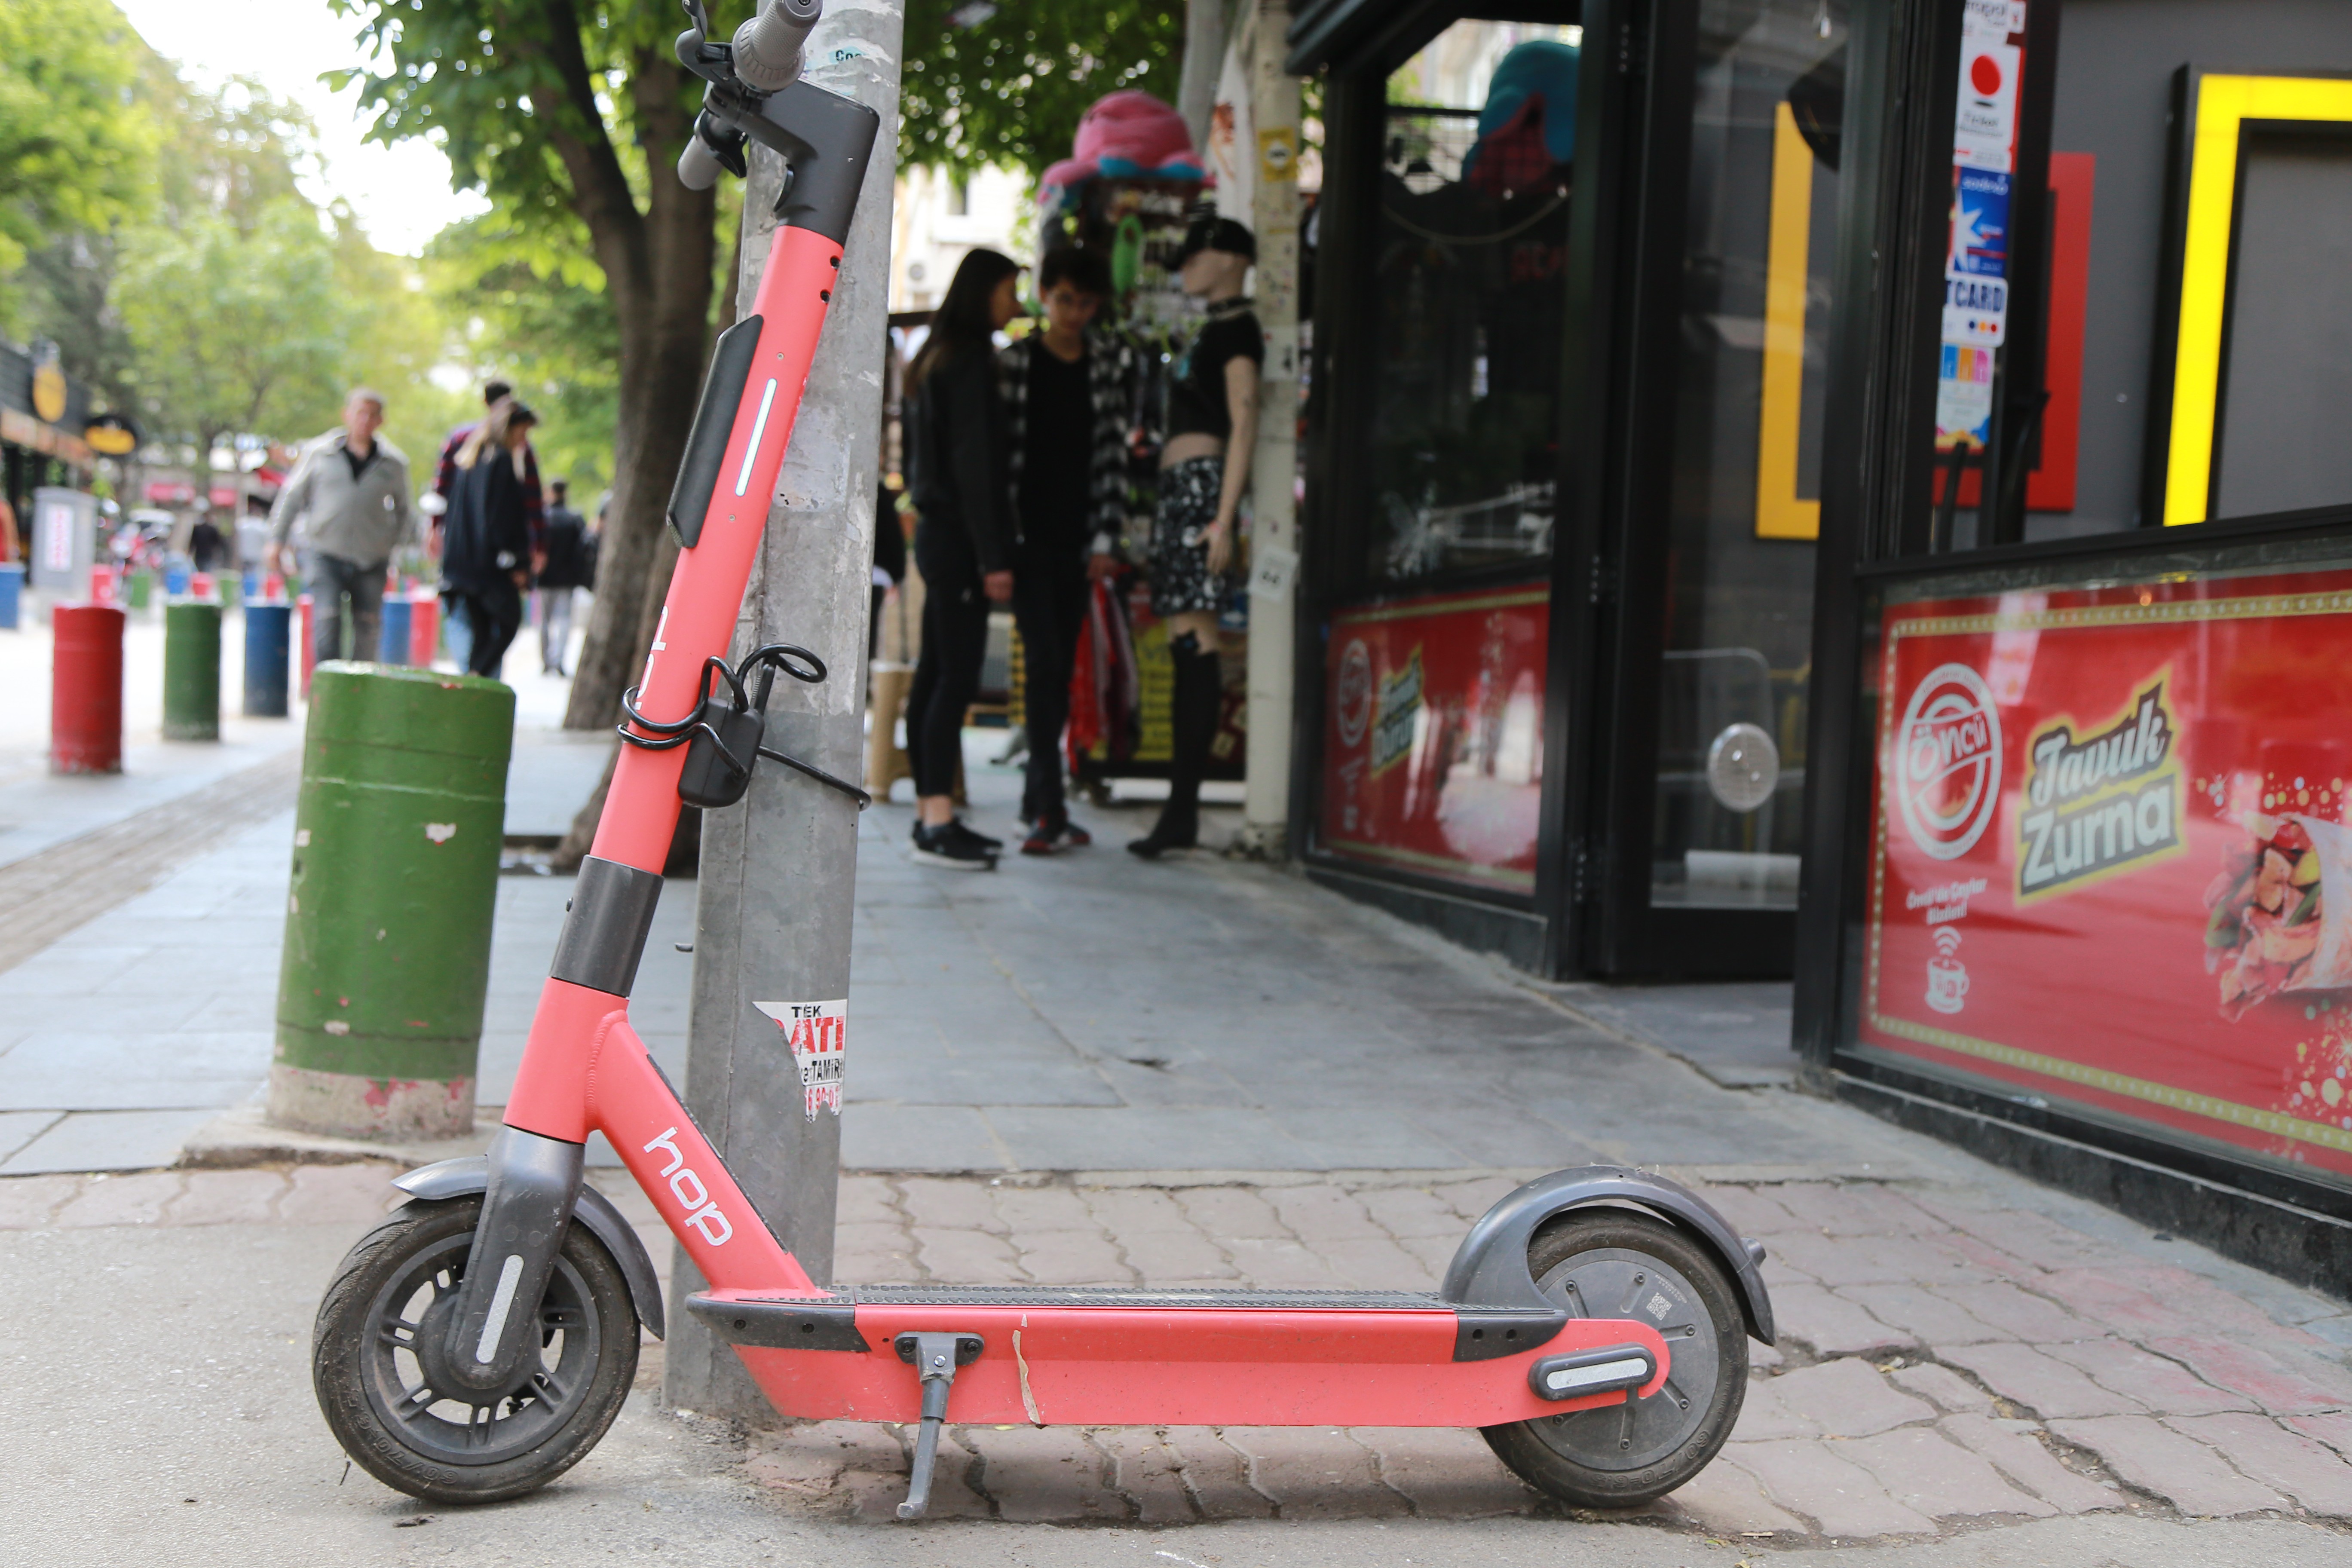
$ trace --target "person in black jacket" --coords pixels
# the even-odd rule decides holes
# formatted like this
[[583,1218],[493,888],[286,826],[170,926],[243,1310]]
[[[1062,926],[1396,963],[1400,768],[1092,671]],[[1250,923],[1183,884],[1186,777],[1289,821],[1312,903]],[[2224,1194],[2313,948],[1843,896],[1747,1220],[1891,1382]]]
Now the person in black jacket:
[[463,610],[471,632],[467,660],[467,673],[495,679],[522,620],[522,592],[530,582],[531,543],[524,459],[528,433],[537,419],[530,407],[508,399],[496,405],[458,448],[445,523],[441,596],[453,611]]
[[996,251],[977,248],[964,256],[907,376],[909,492],[919,519],[914,554],[926,585],[920,655],[908,697],[908,750],[919,800],[913,854],[920,861],[960,869],[993,869],[1001,841],[975,833],[954,817],[952,798],[965,714],[979,688],[991,605],[1006,603],[1013,595],[1012,557],[1016,533],[1012,519],[1007,422],[995,381],[992,335],[1018,313],[1017,264]]
[[568,482],[561,478],[549,482],[543,538],[545,561],[537,576],[535,588],[538,608],[543,674],[562,677],[569,673],[564,665],[572,631],[577,590],[593,584],[588,574],[589,541],[584,518],[568,506]]
[[1023,854],[1049,855],[1091,843],[1089,833],[1068,818],[1061,753],[1073,668],[1087,625],[1093,581],[1110,576],[1118,565],[1113,552],[1124,528],[1132,356],[1116,333],[1094,330],[1096,316],[1114,292],[1111,268],[1101,254],[1066,247],[1046,252],[1036,271],[1045,323],[999,353],[999,388],[1007,408],[1015,510],[1021,531],[1015,552],[1013,612],[1023,650],[1028,750],[1021,819],[1027,827]]

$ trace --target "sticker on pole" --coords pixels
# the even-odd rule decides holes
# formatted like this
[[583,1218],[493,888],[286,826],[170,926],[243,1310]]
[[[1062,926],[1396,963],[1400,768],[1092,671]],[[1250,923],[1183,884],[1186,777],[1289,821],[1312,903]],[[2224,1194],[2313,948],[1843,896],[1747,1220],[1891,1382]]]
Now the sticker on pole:
[[838,1117],[842,1108],[842,1089],[845,1056],[846,999],[810,1003],[754,1001],[754,1006],[779,1026],[787,1039],[803,1089],[805,1118],[813,1123],[821,1108]]

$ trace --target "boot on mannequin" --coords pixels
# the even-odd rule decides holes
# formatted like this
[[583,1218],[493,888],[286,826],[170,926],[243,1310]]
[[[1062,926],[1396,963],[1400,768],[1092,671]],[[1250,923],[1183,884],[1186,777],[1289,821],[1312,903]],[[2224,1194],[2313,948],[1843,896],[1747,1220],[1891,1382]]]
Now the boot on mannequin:
[[1221,715],[1223,681],[1218,651],[1202,647],[1194,634],[1186,631],[1170,644],[1175,675],[1171,703],[1172,754],[1171,763],[1171,795],[1150,835],[1129,843],[1129,851],[1150,859],[1169,851],[1197,847],[1199,792]]

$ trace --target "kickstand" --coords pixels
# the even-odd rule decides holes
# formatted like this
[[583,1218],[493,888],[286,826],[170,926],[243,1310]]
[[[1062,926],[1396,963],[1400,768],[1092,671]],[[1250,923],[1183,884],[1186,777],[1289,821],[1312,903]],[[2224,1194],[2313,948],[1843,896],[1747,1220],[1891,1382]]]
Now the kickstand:
[[896,1510],[899,1521],[919,1518],[927,1509],[940,1433],[946,1415],[950,1391],[957,1370],[977,1359],[984,1346],[982,1336],[950,1332],[910,1332],[898,1335],[893,1343],[900,1359],[917,1367],[921,1393],[919,1429],[912,1461],[908,1496]]

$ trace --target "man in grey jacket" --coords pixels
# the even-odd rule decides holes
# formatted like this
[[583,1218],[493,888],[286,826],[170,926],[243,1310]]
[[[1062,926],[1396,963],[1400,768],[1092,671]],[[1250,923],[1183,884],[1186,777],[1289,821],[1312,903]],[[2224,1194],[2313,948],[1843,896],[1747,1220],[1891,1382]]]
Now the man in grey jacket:
[[415,535],[407,459],[400,450],[377,436],[383,420],[383,397],[370,388],[352,389],[344,406],[342,426],[309,442],[271,510],[268,566],[278,571],[291,529],[301,524],[309,551],[306,574],[312,597],[316,657],[320,662],[341,657],[343,599],[349,597],[354,659],[376,658],[386,569],[394,552]]

